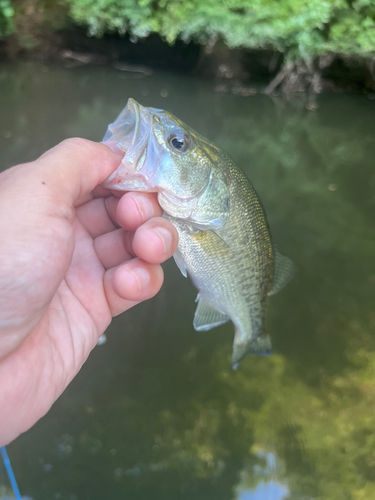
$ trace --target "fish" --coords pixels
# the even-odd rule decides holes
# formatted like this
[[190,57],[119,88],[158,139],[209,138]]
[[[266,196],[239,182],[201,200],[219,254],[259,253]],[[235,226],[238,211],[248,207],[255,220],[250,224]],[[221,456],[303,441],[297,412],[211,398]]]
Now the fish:
[[126,106],[114,122],[109,125],[103,140],[115,142],[117,146],[125,155],[118,169],[107,178],[103,184],[105,188],[132,191],[156,192],[158,201],[164,212],[163,216],[173,224],[178,231],[179,243],[173,258],[184,277],[189,276],[198,291],[197,302],[193,325],[196,331],[205,331],[231,320],[235,329],[232,358],[232,366],[235,370],[247,354],[269,355],[272,350],[271,339],[266,327],[266,313],[269,296],[277,292],[293,278],[297,268],[290,259],[280,254],[272,242],[266,215],[257,193],[248,178],[225,153],[169,112],[151,107],[145,107],[130,98]]

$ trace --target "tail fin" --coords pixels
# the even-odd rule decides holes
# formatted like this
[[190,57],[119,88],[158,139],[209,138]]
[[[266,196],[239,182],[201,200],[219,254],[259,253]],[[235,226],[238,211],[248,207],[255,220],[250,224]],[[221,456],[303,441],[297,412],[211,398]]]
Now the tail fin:
[[272,344],[270,335],[267,333],[263,333],[257,338],[245,343],[234,343],[233,348],[232,363],[232,367],[235,371],[237,369],[241,360],[248,354],[252,354],[260,356],[269,356],[272,352]]

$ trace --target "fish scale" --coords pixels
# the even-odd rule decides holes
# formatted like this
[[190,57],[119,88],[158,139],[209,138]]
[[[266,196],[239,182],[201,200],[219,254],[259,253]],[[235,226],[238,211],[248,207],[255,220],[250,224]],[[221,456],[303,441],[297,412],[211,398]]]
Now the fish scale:
[[[198,232],[189,232],[189,225],[172,217],[166,216],[179,232],[179,250],[185,263],[186,270],[191,279],[200,292],[200,296],[206,298],[213,306],[232,320],[235,326],[235,348],[232,362],[235,366],[250,349],[254,343],[264,332],[264,322],[267,298],[273,284],[274,265],[273,250],[264,211],[254,190],[247,178],[237,168],[228,157],[224,159],[224,152],[222,158],[228,167],[229,174],[227,175],[231,201],[228,217],[222,228]],[[204,330],[206,325],[201,325],[197,327]]]
[[114,123],[110,125],[104,139],[114,141],[125,154],[120,167],[103,184],[106,188],[154,192],[158,192],[158,200],[164,211],[164,217],[176,227],[179,235],[179,242],[174,258],[183,275],[188,275],[199,291],[197,299],[198,304],[193,323],[196,330],[208,330],[231,319],[235,327],[232,361],[234,369],[247,353],[266,354],[271,353],[271,342],[265,327],[265,320],[268,297],[282,288],[292,277],[296,268],[288,258],[281,256],[273,246],[265,213],[258,196],[249,180],[227,155],[173,115],[165,111],[141,106],[134,99],[129,99],[127,106]]

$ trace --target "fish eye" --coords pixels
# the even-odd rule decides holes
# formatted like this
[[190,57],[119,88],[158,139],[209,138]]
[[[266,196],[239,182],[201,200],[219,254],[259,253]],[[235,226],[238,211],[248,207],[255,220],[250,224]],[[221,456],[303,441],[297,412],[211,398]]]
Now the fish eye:
[[180,131],[172,133],[167,140],[167,144],[171,150],[178,152],[187,152],[191,147],[192,142],[189,135]]

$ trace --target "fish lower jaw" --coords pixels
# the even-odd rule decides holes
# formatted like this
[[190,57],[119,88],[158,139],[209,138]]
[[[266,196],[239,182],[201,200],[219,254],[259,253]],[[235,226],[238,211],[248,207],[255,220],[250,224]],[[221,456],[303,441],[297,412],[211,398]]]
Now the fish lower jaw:
[[143,182],[138,179],[124,178],[119,178],[115,177],[115,178],[105,182],[101,185],[108,189],[128,191],[150,191],[147,185]]
[[148,179],[144,178],[144,176],[139,174],[135,172],[133,168],[127,168],[123,161],[120,167],[103,182],[102,186],[108,189],[122,190],[129,191],[129,190],[136,191],[150,191]]

